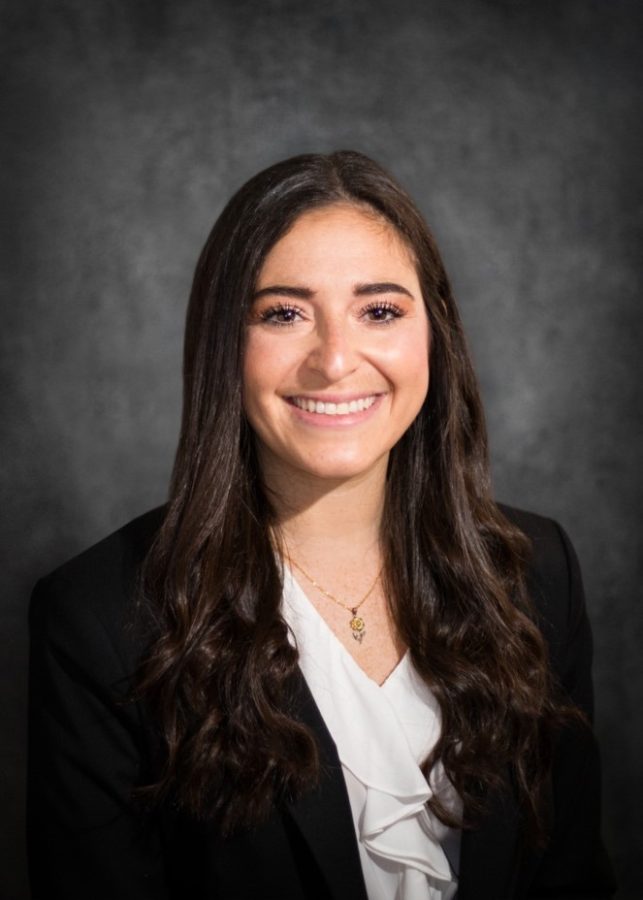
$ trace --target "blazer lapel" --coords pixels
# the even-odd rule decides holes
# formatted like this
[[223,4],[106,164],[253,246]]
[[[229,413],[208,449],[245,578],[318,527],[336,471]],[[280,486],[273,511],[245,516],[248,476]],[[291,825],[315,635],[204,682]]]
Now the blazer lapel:
[[285,814],[290,816],[299,829],[321,871],[324,875],[333,900],[367,900],[350,805],[336,747],[302,674],[299,679],[297,700],[298,706],[298,718],[313,731],[317,739],[322,774],[318,786],[286,806]]

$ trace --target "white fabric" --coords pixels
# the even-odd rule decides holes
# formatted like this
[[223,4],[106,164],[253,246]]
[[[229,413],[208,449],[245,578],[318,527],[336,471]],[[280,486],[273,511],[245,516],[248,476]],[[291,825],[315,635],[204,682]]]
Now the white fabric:
[[429,785],[419,766],[438,739],[441,727],[438,703],[415,672],[407,653],[381,687],[368,677],[342,645],[298,585],[289,568],[284,568],[284,615],[294,635],[299,652],[300,667],[336,745],[348,791],[369,900],[453,900],[458,884],[442,845],[447,847],[453,868],[458,867],[459,833],[443,825],[426,807],[427,800],[437,791],[453,810],[460,811],[460,801],[439,763],[432,771]]

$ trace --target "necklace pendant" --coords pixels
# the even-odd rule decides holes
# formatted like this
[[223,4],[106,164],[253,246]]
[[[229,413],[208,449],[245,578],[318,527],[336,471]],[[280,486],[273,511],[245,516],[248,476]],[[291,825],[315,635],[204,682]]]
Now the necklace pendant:
[[366,627],[363,618],[357,615],[357,609],[352,609],[352,617],[349,623],[352,633],[353,638],[360,644],[366,634],[365,627]]

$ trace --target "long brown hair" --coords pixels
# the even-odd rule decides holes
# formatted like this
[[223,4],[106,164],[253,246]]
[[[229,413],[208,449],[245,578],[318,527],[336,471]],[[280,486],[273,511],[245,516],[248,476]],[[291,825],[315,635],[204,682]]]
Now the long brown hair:
[[[437,697],[442,711],[442,736],[423,766],[427,775],[439,757],[464,803],[467,826],[483,808],[481,785],[497,786],[511,769],[532,831],[539,831],[539,798],[548,770],[552,729],[562,710],[554,698],[545,647],[525,591],[524,572],[529,550],[526,538],[507,521],[491,498],[483,410],[453,295],[433,237],[411,199],[380,166],[358,152],[293,157],[258,174],[232,197],[214,226],[198,262],[189,304],[185,337],[183,419],[165,520],[146,559],[141,581],[143,602],[155,626],[154,638],[140,672],[139,689],[150,704],[163,737],[164,761],[152,793],[158,798],[168,795],[195,816],[216,818],[224,832],[261,820],[275,803],[306,790],[320,776],[315,736],[294,717],[293,696],[298,676],[297,656],[280,611],[282,581],[270,536],[275,518],[257,466],[253,437],[242,408],[244,328],[258,273],[269,250],[305,210],[338,202],[367,206],[393,224],[414,255],[432,334],[430,390],[419,415],[391,452],[381,533],[385,584],[393,618],[418,672]],[[460,825],[436,797],[430,807],[445,823]]]

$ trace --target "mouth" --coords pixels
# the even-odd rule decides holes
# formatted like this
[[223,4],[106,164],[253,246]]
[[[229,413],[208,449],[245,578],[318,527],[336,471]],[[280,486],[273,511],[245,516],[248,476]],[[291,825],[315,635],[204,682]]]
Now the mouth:
[[327,401],[301,396],[290,396],[286,401],[305,412],[328,416],[345,416],[363,412],[372,406],[382,394],[374,394],[348,400],[336,401]]

